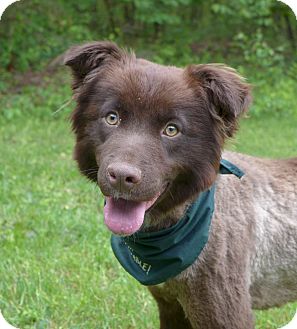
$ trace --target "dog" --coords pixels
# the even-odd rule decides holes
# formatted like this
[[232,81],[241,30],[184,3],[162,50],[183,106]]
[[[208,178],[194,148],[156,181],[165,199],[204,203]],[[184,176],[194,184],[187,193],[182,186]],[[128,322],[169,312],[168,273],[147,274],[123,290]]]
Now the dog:
[[[247,329],[254,328],[253,309],[265,309],[297,300],[297,158],[278,160],[263,159],[232,152],[223,152],[224,142],[233,136],[237,129],[240,117],[247,111],[251,101],[251,87],[235,70],[220,64],[189,65],[185,68],[159,65],[136,57],[134,53],[120,48],[112,42],[102,41],[89,43],[69,49],[65,56],[65,64],[71,68],[73,75],[73,92],[77,105],[71,117],[76,140],[74,157],[82,174],[92,181],[98,184],[105,198],[104,216],[106,224],[113,234],[112,246],[117,258],[129,273],[133,275],[133,261],[140,270],[139,281],[148,286],[158,305],[161,329]],[[168,258],[159,247],[149,255],[154,263],[144,262],[128,241],[142,237],[157,237],[158,243],[171,240],[165,247],[175,254]],[[192,234],[192,229],[188,228],[189,217],[199,202],[203,229],[197,227],[196,214],[190,222],[198,233]],[[147,280],[153,272],[152,266],[157,266],[161,274]],[[178,243],[172,238],[172,227],[178,231]],[[186,238],[180,238],[180,229],[184,230]],[[201,197],[209,203],[205,208]],[[150,246],[145,245],[144,250],[150,250]],[[221,160],[227,160],[227,167]]]

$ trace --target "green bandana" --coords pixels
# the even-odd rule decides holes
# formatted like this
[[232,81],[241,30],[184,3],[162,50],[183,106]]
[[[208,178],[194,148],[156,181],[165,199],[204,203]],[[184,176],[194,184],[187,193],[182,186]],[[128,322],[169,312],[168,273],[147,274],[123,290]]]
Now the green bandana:
[[[199,255],[206,244],[208,240],[209,230],[214,209],[214,204],[215,184],[209,190],[202,192],[196,200],[186,211],[184,215],[174,226],[155,232],[138,232],[130,236],[123,237],[114,235],[111,236],[111,246],[116,257],[125,270],[143,285],[154,285],[159,284],[177,275],[191,265]],[[234,165],[226,160],[221,160],[220,171],[221,174],[233,174],[240,178],[245,174]]]

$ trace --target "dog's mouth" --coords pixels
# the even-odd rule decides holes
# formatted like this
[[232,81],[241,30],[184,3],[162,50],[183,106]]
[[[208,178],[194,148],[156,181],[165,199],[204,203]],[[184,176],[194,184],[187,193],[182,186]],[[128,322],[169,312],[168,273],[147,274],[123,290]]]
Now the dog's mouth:
[[131,235],[138,231],[144,222],[145,212],[151,209],[164,194],[168,188],[169,184],[167,184],[163,191],[159,193],[149,201],[138,201],[128,200],[121,198],[114,198],[109,196],[105,198],[104,217],[104,221],[109,230],[118,235],[122,235],[126,236]]

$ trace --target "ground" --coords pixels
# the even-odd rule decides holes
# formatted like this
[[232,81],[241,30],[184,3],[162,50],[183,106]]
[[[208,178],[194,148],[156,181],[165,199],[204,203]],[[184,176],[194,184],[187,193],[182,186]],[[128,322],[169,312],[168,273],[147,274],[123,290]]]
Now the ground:
[[[47,77],[40,85],[19,87],[14,91],[12,87],[0,100],[0,168],[0,250],[1,255],[0,272],[0,308],[8,321],[21,329],[102,329],[106,328],[127,329],[139,328],[144,329],[157,328],[158,318],[156,305],[146,289],[129,277],[114,258],[109,243],[110,234],[103,225],[102,210],[102,199],[97,188],[80,176],[72,159],[73,138],[68,117],[73,103],[54,114],[71,96],[69,85],[69,77],[63,73]],[[243,120],[237,139],[228,145],[229,149],[265,157],[282,157],[297,156],[297,117],[289,114],[269,113],[258,114],[252,110],[249,117]],[[274,329],[280,327],[291,320],[297,307],[297,303],[292,303],[280,308],[262,312],[256,312],[257,329]]]

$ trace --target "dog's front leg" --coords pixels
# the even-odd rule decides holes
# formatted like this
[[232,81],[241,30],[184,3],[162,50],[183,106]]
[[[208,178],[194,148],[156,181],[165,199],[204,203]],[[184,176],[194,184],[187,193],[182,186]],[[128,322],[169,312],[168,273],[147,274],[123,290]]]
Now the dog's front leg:
[[172,298],[168,298],[162,297],[158,288],[154,287],[150,287],[149,289],[157,302],[159,311],[160,329],[193,329],[189,321],[186,317],[184,312],[180,304],[177,299]]
[[210,285],[206,287],[201,281],[199,286],[193,287],[188,292],[184,290],[184,294],[179,299],[186,315],[193,329],[254,329],[254,319],[252,311],[248,289],[243,289],[242,285],[232,285],[230,281],[225,285],[223,281],[215,281],[219,283],[217,284],[212,281]]

